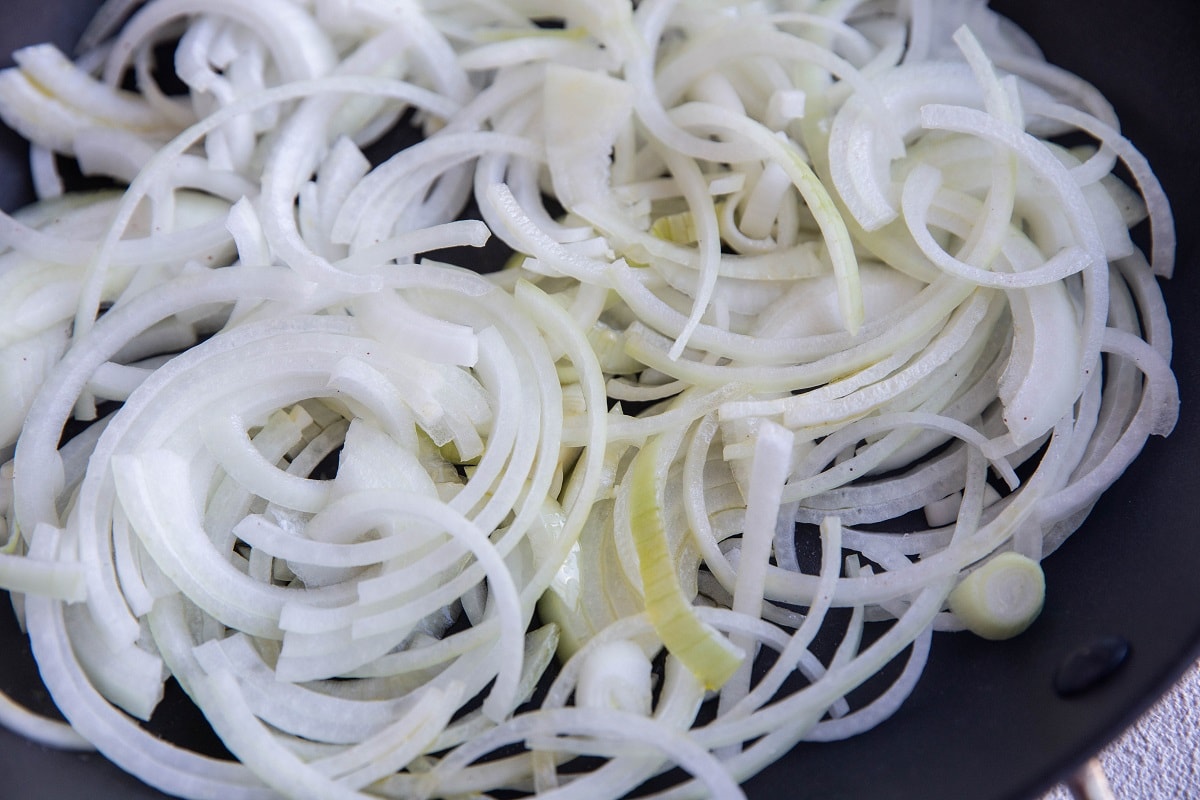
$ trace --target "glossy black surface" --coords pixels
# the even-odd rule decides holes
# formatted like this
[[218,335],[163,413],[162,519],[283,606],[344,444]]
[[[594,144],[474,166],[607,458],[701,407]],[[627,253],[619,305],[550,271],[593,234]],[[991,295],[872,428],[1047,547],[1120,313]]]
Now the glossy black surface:
[[1074,697],[1093,691],[1123,667],[1131,653],[1130,643],[1123,636],[1108,635],[1068,653],[1054,673],[1054,689],[1062,697]]
[[[887,724],[848,742],[802,746],[748,784],[752,797],[856,798],[860,797],[1001,800],[1034,797],[1117,735],[1170,685],[1198,653],[1200,636],[1200,537],[1195,535],[1200,479],[1194,461],[1200,450],[1200,429],[1193,409],[1200,380],[1197,255],[1197,228],[1200,223],[1200,173],[1195,156],[1199,122],[1200,26],[1193,2],[996,0],[993,4],[1031,31],[1053,61],[1093,81],[1119,110],[1124,130],[1157,169],[1175,209],[1180,239],[1176,276],[1164,289],[1175,329],[1175,365],[1184,405],[1180,424],[1170,440],[1155,440],[1097,507],[1082,529],[1046,562],[1047,609],[1029,631],[1011,642],[993,643],[966,636],[937,636],[927,671],[910,699]],[[51,753],[0,730],[0,798],[118,797],[135,799],[161,797],[97,757]],[[0,54],[20,45],[51,39],[69,48],[97,2],[93,0],[5,0],[0,6]],[[1120,669],[1088,690],[1065,697],[1054,690],[1055,671],[1071,653],[1110,634],[1126,639],[1132,650]],[[31,702],[40,702],[19,633],[6,617],[0,625],[0,686]],[[29,194],[21,143],[5,131],[0,136],[0,202],[8,210]]]

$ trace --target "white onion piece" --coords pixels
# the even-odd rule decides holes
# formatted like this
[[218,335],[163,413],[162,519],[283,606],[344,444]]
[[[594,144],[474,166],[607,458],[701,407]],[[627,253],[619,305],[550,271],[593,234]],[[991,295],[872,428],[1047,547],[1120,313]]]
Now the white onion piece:
[[[784,482],[791,470],[793,433],[781,426],[769,422],[760,427],[755,440],[755,451],[751,465],[750,485],[746,505],[745,530],[731,607],[734,612],[761,617],[766,568],[774,535]],[[753,656],[744,660],[728,683],[722,688],[719,711],[726,711],[744,698],[749,690]],[[735,639],[733,643],[745,652],[755,653],[751,643]],[[810,608],[808,617],[819,616],[819,611]]]
[[172,19],[192,14],[219,14],[241,22],[266,41],[285,79],[300,80],[322,76],[331,70],[336,60],[332,44],[308,14],[300,8],[282,0],[268,0],[250,7],[229,2],[198,3],[193,0],[160,0],[148,8],[143,8],[122,28],[105,65],[105,80],[111,84],[117,84],[127,59],[137,43],[147,38],[156,30]]
[[[27,601],[27,616],[34,653],[47,664],[43,678],[71,725],[108,758],[151,785],[164,791],[191,797],[215,799],[221,797],[264,799],[269,795],[241,765],[197,755],[175,747],[144,731],[123,714],[114,710],[91,686],[71,651],[59,602],[32,594]],[[56,545],[50,536],[35,537],[33,553],[43,549],[52,552]]]
[[0,720],[7,729],[43,746],[66,751],[92,751],[95,747],[67,723],[38,715],[19,705],[6,695],[0,693]]

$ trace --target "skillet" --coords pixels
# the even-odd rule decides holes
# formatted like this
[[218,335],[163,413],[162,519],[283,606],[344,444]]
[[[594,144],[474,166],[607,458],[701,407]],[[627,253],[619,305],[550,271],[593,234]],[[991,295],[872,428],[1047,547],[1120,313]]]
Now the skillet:
[[[1200,653],[1200,544],[1190,500],[1200,496],[1200,476],[1188,461],[1200,452],[1200,425],[1190,406],[1200,383],[1200,319],[1189,312],[1200,304],[1196,223],[1200,221],[1200,171],[1192,147],[1200,122],[1200,48],[1200,24],[1190,1],[1133,3],[1126,0],[993,0],[992,5],[1032,33],[1051,61],[1092,81],[1116,107],[1125,133],[1153,164],[1172,202],[1179,230],[1176,275],[1164,288],[1176,339],[1174,363],[1184,405],[1180,423],[1169,440],[1155,439],[1098,504],[1081,529],[1044,563],[1047,583],[1046,611],[1024,635],[1005,643],[990,643],[965,634],[936,636],[929,664],[915,691],[893,718],[874,730],[845,742],[803,745],[746,784],[751,797],[857,798],[861,797],[1004,800],[1037,797],[1118,735],[1158,698]],[[0,798],[119,797],[138,800],[163,797],[95,755],[54,753],[0,729]],[[0,16],[0,59],[20,45],[52,40],[68,51],[98,4],[95,0],[4,0]],[[5,609],[0,617],[0,687],[44,712],[51,709],[17,626]],[[1066,659],[1108,637],[1118,637],[1129,645],[1129,654],[1112,674],[1088,690],[1065,697],[1055,689],[1055,676]],[[11,211],[31,197],[23,143],[8,130],[0,130],[0,206]],[[178,718],[155,729],[181,743],[220,753],[220,745],[177,694],[166,701]]]

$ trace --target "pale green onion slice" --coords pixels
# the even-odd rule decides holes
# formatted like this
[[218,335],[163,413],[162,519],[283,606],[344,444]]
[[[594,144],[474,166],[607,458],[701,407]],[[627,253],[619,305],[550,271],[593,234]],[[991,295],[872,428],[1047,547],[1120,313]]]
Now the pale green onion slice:
[[671,453],[662,449],[662,438],[653,438],[640,450],[631,469],[632,491],[629,510],[647,611],[654,627],[667,649],[695,674],[710,689],[719,688],[734,674],[745,655],[718,632],[697,618],[678,581],[666,542],[659,477]]
[[1045,579],[1040,566],[1037,562],[1017,553],[1007,552],[996,556],[967,576],[949,595],[950,608],[972,632],[986,639],[998,640],[1010,638],[1022,632],[1036,619],[1043,607],[1045,591]]

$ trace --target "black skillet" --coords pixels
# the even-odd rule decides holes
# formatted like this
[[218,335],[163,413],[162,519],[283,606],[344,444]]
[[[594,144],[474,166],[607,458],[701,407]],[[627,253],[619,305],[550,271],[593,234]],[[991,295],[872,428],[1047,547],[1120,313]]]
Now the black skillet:
[[[1194,151],[1200,134],[1200,19],[1191,0],[1134,2],[1127,0],[993,0],[993,5],[1032,33],[1051,60],[1093,81],[1118,109],[1125,132],[1154,165],[1173,204],[1179,230],[1177,276],[1165,286],[1177,343],[1174,364],[1184,402],[1182,419],[1170,440],[1155,440],[1098,505],[1079,532],[1045,562],[1048,602],[1040,619],[1021,638],[995,645],[967,635],[937,635],[928,667],[912,697],[890,721],[847,742],[802,746],[747,784],[752,798],[926,798],[930,800],[1014,800],[1037,797],[1117,736],[1160,696],[1200,653],[1200,542],[1192,500],[1200,499],[1200,476],[1192,459],[1200,454],[1200,428],[1191,403],[1200,384],[1199,321],[1191,312],[1200,304],[1197,239],[1200,222],[1200,171]],[[98,756],[50,752],[0,729],[0,800],[83,797],[162,798]],[[97,5],[97,0],[4,0],[0,7],[0,55],[19,46],[49,40],[69,49]],[[1065,697],[1055,689],[1055,676],[1065,660],[1108,637],[1121,637],[1131,648],[1123,663],[1091,689]],[[17,627],[5,610],[0,617],[0,687],[37,707],[49,709]],[[0,128],[0,205],[10,211],[30,197],[23,143]],[[156,728],[175,740],[210,749],[218,746],[177,696],[170,701],[183,720]]]

